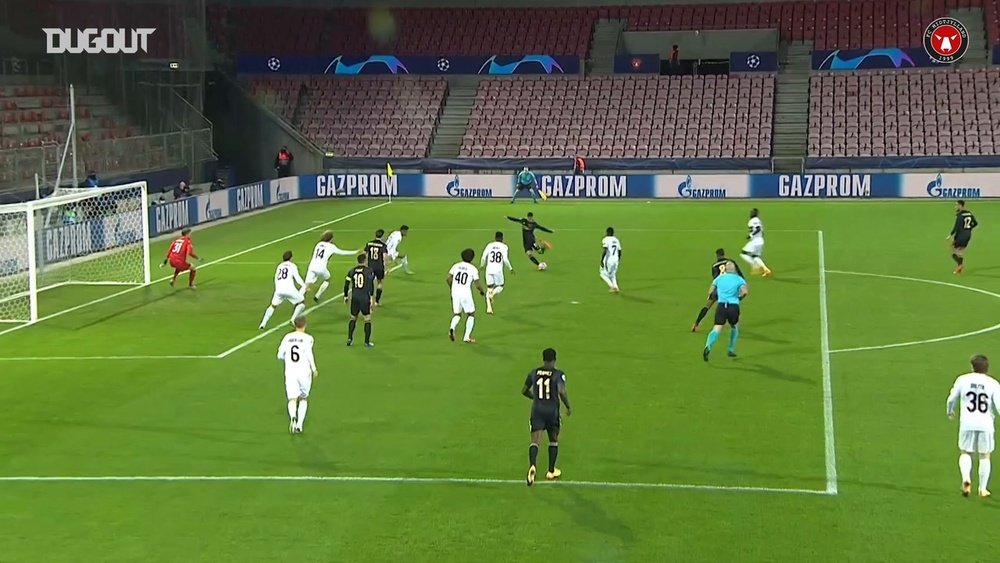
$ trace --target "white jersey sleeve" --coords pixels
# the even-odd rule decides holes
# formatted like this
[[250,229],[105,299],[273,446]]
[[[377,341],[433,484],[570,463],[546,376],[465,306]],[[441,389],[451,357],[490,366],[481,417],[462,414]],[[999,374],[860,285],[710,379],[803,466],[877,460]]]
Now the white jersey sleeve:
[[753,239],[763,239],[763,226],[762,222],[759,217],[752,217],[748,222],[748,238]]
[[480,279],[478,270],[474,265],[464,262],[459,262],[452,266],[448,274],[452,279],[451,287],[453,296],[460,296],[471,295],[472,285]]
[[968,373],[957,378],[950,392],[946,407],[949,415],[954,414],[955,410],[959,408],[960,428],[964,431],[980,431],[993,433],[994,429],[994,420],[1000,406],[1000,383],[988,375],[976,373]]
[[284,363],[285,374],[290,376],[311,375],[316,373],[317,369],[313,352],[314,339],[311,335],[296,331],[286,335],[279,346],[276,358]]

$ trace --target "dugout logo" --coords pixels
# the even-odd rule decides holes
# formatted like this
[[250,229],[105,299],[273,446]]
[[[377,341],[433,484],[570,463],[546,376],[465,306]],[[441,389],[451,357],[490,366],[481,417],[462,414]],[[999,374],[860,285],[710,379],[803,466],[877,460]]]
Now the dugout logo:
[[946,186],[942,175],[938,174],[936,178],[928,184],[926,189],[928,196],[935,198],[960,199],[973,199],[982,197],[982,188],[977,186]]
[[932,61],[942,64],[950,64],[962,59],[969,47],[968,29],[961,22],[954,18],[943,17],[934,20],[927,27],[924,33],[923,42],[925,50]]
[[462,198],[493,198],[493,189],[485,187],[461,187],[459,175],[455,175],[452,181],[448,182],[446,187],[446,191],[449,197]]
[[677,187],[678,194],[681,198],[692,199],[723,199],[727,198],[727,192],[726,188],[720,187],[695,187],[692,176],[688,175]]
[[43,28],[46,38],[46,54],[83,54],[135,54],[139,52],[148,53],[148,38],[157,30],[153,28],[138,28],[134,29],[116,28],[106,28],[102,29],[92,28],[81,29]]

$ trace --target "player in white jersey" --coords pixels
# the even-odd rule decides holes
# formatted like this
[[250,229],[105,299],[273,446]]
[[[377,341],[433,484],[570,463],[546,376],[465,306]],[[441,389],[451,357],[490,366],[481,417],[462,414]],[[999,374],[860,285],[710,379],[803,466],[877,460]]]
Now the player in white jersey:
[[759,215],[758,208],[753,208],[750,213],[750,218],[748,222],[748,241],[742,249],[741,254],[744,261],[751,265],[752,273],[760,273],[765,277],[770,276],[772,272],[763,261],[762,256],[764,245],[763,225]]
[[954,418],[955,410],[960,408],[959,437],[959,466],[962,478],[962,494],[967,497],[971,491],[972,453],[979,453],[979,495],[984,498],[989,497],[990,493],[987,487],[991,470],[991,453],[994,448],[994,423],[995,415],[1000,413],[1000,382],[988,375],[989,363],[987,356],[977,355],[971,359],[973,372],[962,375],[957,378],[950,392],[947,403],[947,414],[950,419]]
[[[403,224],[400,229],[390,233],[386,241],[387,253],[388,257],[394,265],[387,270],[387,274],[400,267],[408,274],[414,273],[409,269],[407,256],[399,251],[399,247],[404,237],[408,235],[409,226]],[[399,265],[394,264],[399,260]]]
[[302,293],[307,294],[317,280],[323,280],[313,299],[317,302],[329,286],[330,273],[328,267],[329,259],[334,255],[355,256],[361,253],[361,250],[342,250],[333,243],[333,232],[325,231],[313,250],[312,257],[308,266]]
[[494,298],[504,290],[504,266],[513,273],[515,273],[509,260],[509,248],[504,242],[504,234],[498,230],[495,234],[495,240],[486,246],[481,257],[481,267],[485,267],[486,283],[487,288],[486,292],[487,314],[494,314]]
[[601,279],[607,283],[612,293],[616,293],[620,292],[617,280],[617,273],[621,256],[621,244],[619,240],[615,235],[612,227],[606,228],[606,235],[602,240],[602,252],[601,263],[599,272]]
[[298,316],[294,320],[295,331],[284,336],[278,349],[277,360],[284,362],[284,374],[289,420],[289,432],[294,434],[302,432],[307,409],[307,402],[313,380],[318,374],[313,352],[314,338],[305,332],[307,324],[305,316]]
[[270,306],[266,310],[259,327],[262,331],[279,305],[286,301],[294,305],[294,311],[291,318],[292,322],[305,311],[303,288],[304,284],[297,267],[291,260],[293,255],[291,251],[285,251],[282,256],[283,261],[276,267],[274,278],[274,285],[275,289]]
[[474,258],[474,250],[466,249],[461,252],[462,261],[453,265],[449,271],[446,281],[451,290],[454,315],[450,325],[449,336],[451,340],[455,341],[455,331],[461,320],[462,313],[466,314],[466,328],[463,342],[472,343],[476,342],[472,335],[474,323],[475,306],[472,293],[472,288],[474,284],[481,295],[486,295],[480,280],[479,271],[472,262]]

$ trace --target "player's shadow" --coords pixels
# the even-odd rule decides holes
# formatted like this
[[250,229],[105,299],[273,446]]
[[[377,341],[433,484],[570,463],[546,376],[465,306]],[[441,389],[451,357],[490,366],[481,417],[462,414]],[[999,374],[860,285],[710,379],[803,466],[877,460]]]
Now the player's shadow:
[[[578,489],[570,487],[561,487],[556,484],[551,487],[559,487],[561,495],[539,495],[545,503],[562,510],[573,519],[576,524],[582,527],[588,528],[599,534],[613,536],[625,545],[631,545],[634,541],[634,532],[619,519],[606,512],[599,503],[589,498]],[[604,560],[615,560],[619,558],[612,556]],[[601,549],[607,547],[602,545]]]
[[[791,372],[783,371],[767,365],[743,362],[737,358],[726,363],[720,361],[712,365],[717,369],[730,370],[744,372],[751,372],[759,374],[771,379],[793,383],[815,386],[819,381],[801,376]],[[720,360],[729,360],[729,358],[720,358]]]
[[[740,338],[753,341],[777,344],[788,344],[792,342],[789,340],[777,338],[762,333],[741,329],[739,334]],[[780,320],[778,321],[769,321],[767,325],[771,326],[776,322],[781,322]]]
[[[144,300],[127,307],[122,307],[108,314],[95,318],[88,322],[62,325],[65,328],[76,330],[82,330],[111,320],[164,300],[174,296],[177,291],[165,293],[160,295],[151,297],[149,296],[153,289],[148,287]],[[181,291],[189,291],[185,289]]]
[[806,285],[814,285],[817,283],[813,280],[804,280],[799,278],[791,277],[779,276],[781,277],[776,276],[768,278],[768,282],[781,283],[785,284]]
[[651,299],[639,296],[631,292],[626,293],[621,293],[617,296],[628,301],[631,301],[648,304],[652,304],[656,302]]

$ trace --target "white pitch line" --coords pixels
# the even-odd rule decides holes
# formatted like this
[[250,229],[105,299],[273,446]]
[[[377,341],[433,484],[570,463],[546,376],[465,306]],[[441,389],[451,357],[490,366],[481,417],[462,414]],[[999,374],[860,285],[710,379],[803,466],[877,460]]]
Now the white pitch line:
[[[830,350],[830,354],[875,350],[880,350],[913,346],[955,340],[1000,330],[1000,323],[977,330],[948,336],[890,344]],[[1000,294],[977,288],[948,282],[894,275],[832,270],[827,270],[827,273],[900,280],[955,288],[981,294],[1000,299]]]
[[[34,323],[23,324],[0,331],[0,336],[29,327],[40,322],[56,318],[112,299],[149,286],[139,285],[58,312],[41,317]],[[310,233],[315,229],[311,227],[246,249],[236,253],[199,265],[198,270],[203,269],[261,249],[280,242]],[[323,226],[331,225],[383,207],[391,203],[387,201],[338,218],[324,223]],[[173,276],[165,276],[150,283],[159,283],[169,280]]]
[[[197,475],[159,476],[0,476],[0,482],[31,482],[40,483],[63,482],[234,482],[259,481],[361,483],[488,485],[514,485],[525,486],[524,479],[462,478],[384,477],[366,476],[250,475],[227,475],[217,476]],[[828,491],[810,489],[665,483],[585,481],[567,481],[553,482],[540,481],[535,483],[546,486],[630,489],[657,489],[730,492],[750,492],[816,495],[831,495]]]
[[832,495],[838,494],[838,478],[836,458],[834,415],[829,338],[828,306],[826,276],[824,232],[820,230],[817,234],[818,240],[820,329],[824,424],[826,482],[826,493]]
[[[247,340],[246,340],[213,357],[216,359],[223,359],[236,352],[245,348],[262,339],[271,335],[280,330],[292,331],[291,324],[284,322],[280,322],[275,326]],[[321,301],[318,305],[305,309],[302,314],[307,315],[316,310],[332,302],[341,301],[335,297]]]
[[219,359],[215,356],[199,355],[165,355],[161,356],[151,355],[148,356],[142,355],[124,356],[61,356],[39,357],[0,357],[0,362],[19,361],[76,361],[99,360],[103,361],[112,360],[154,360],[169,359],[173,360],[178,359]]
[[[626,232],[704,233],[713,233],[736,232],[745,233],[746,229],[685,229],[663,228],[621,228],[616,227],[615,231]],[[419,228],[411,226],[410,232],[493,232],[504,229],[492,228]],[[588,232],[603,231],[604,227],[595,228],[562,228],[556,230],[559,232]],[[769,232],[788,233],[816,233],[815,229],[769,229]],[[371,229],[337,229],[338,233],[366,233],[375,232]],[[317,230],[318,226],[312,229]]]

